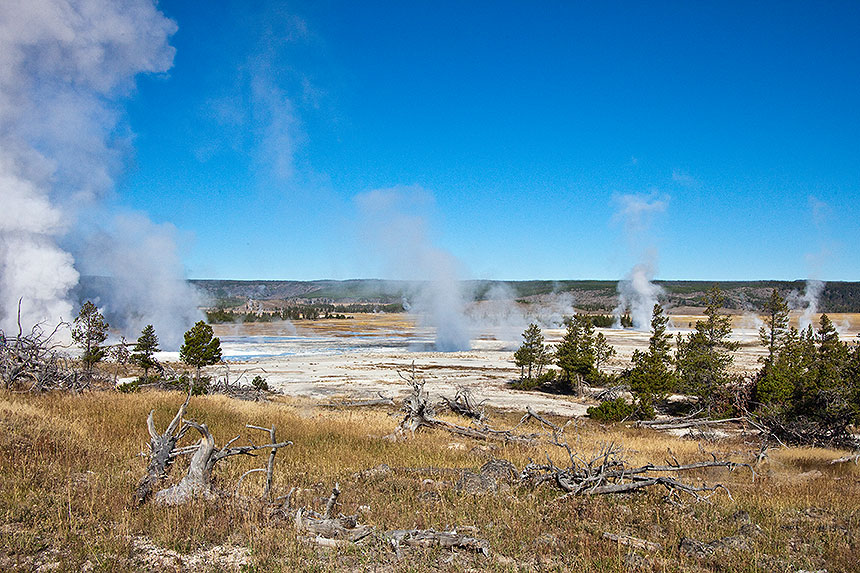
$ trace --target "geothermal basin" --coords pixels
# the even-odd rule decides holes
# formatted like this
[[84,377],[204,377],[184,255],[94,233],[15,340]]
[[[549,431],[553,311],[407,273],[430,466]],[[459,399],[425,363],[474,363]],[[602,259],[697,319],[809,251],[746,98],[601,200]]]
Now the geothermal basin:
[[[380,394],[396,398],[406,393],[406,385],[397,372],[406,373],[413,364],[426,381],[426,389],[436,398],[443,394],[452,398],[458,388],[468,389],[476,399],[496,408],[524,410],[527,405],[539,411],[567,416],[584,415],[592,400],[514,390],[508,385],[520,375],[513,361],[513,352],[521,342],[520,334],[526,325],[472,325],[471,349],[457,352],[437,352],[434,346],[435,331],[432,327],[420,326],[421,318],[406,314],[355,314],[351,319],[214,325],[216,335],[221,338],[223,356],[229,367],[231,381],[242,375],[248,379],[258,374],[266,378],[269,386],[290,395],[310,397],[325,402],[342,398],[355,399],[375,398]],[[734,316],[733,338],[742,345],[735,354],[734,369],[741,372],[751,372],[757,369],[764,352],[758,341],[758,323],[749,316]],[[646,348],[650,333],[616,329],[598,329],[618,351],[605,369],[619,372],[628,366],[634,350]],[[843,340],[856,340],[860,315],[830,315]],[[672,315],[670,333],[686,333],[701,315],[689,313]],[[558,343],[564,332],[562,328],[542,328],[547,343]]]

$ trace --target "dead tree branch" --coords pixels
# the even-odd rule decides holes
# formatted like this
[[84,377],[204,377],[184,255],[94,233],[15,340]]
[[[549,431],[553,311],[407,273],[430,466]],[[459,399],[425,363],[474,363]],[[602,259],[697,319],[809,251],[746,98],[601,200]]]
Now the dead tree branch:
[[352,401],[334,402],[322,405],[323,407],[332,408],[364,407],[386,405],[393,406],[395,403],[393,398],[384,396],[381,391],[376,394],[380,397],[375,399],[357,400]]
[[684,483],[673,477],[652,474],[670,473],[675,474],[691,470],[714,467],[723,467],[732,471],[740,466],[752,469],[748,464],[717,460],[680,464],[676,461],[662,465],[647,464],[639,467],[630,467],[622,456],[622,449],[611,443],[603,446],[596,455],[586,459],[575,452],[564,442],[555,441],[555,445],[565,449],[570,460],[570,465],[565,468],[558,467],[547,455],[547,464],[530,463],[524,470],[520,480],[537,484],[551,482],[565,492],[565,496],[614,494],[634,491],[657,485],[689,494],[699,500],[710,497],[702,493],[713,493],[721,489],[728,492],[727,488],[719,484],[712,487],[703,485],[699,487]]
[[443,396],[442,397],[444,404],[450,411],[467,418],[475,420],[480,423],[485,422],[488,417],[482,406],[485,401],[476,403],[471,393],[468,389],[459,387],[453,399]]
[[414,362],[408,375],[398,372],[399,376],[410,385],[410,390],[404,399],[401,409],[404,415],[395,432],[398,436],[414,435],[415,431],[422,427],[441,429],[454,434],[480,440],[497,440],[512,443],[529,443],[533,442],[533,436],[522,436],[514,434],[508,430],[497,430],[483,424],[476,427],[466,427],[435,418],[435,410],[428,394],[424,387],[424,379],[416,372]]
[[415,529],[411,530],[398,530],[388,531],[384,535],[397,551],[401,545],[417,547],[427,547],[438,546],[445,549],[458,548],[466,549],[478,552],[488,556],[490,551],[489,544],[486,540],[459,534],[456,530],[450,531],[436,531],[432,529]]

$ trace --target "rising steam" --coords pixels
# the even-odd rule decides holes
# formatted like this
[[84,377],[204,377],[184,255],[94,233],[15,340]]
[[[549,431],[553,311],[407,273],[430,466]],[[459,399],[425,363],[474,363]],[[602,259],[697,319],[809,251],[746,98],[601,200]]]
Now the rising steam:
[[[73,306],[69,293],[79,280],[82,259],[88,252],[72,254],[69,238],[83,234],[78,222],[80,213],[98,211],[102,200],[113,191],[113,175],[120,169],[129,138],[120,135],[128,132],[120,103],[134,88],[134,79],[137,74],[165,72],[172,66],[174,50],[167,41],[177,26],[158,11],[153,0],[6,0],[0,4],[0,193],[5,207],[0,214],[0,328],[7,330],[14,326],[18,302],[21,298],[21,321],[25,328],[39,322],[54,323],[72,318]],[[157,305],[141,292],[162,295],[161,286],[182,276],[172,261],[160,268],[162,251],[139,253],[125,261],[125,273],[109,261],[104,265],[117,276],[134,277],[135,291],[116,294],[129,302],[117,305],[105,299],[102,304],[123,307],[126,315],[149,313]],[[97,257],[126,249],[109,235]],[[176,315],[177,304],[186,309],[194,300],[175,302],[164,314]]]
[[634,329],[642,331],[649,330],[654,305],[657,303],[658,298],[664,291],[660,286],[651,282],[653,278],[653,269],[648,263],[640,263],[633,268],[627,279],[620,281],[617,286],[619,297],[619,303],[614,311],[616,328],[621,327],[620,320],[623,313],[629,310]]
[[358,195],[355,199],[361,215],[366,239],[389,263],[392,271],[399,277],[413,282],[413,290],[406,302],[410,310],[435,329],[435,348],[440,351],[468,350],[470,346],[469,326],[465,314],[466,298],[459,280],[459,263],[452,254],[433,245],[427,233],[427,212],[433,204],[433,196],[419,186],[375,190]]
[[798,320],[799,330],[804,330],[815,321],[819,306],[819,299],[824,289],[824,282],[817,280],[810,279],[806,281],[804,295],[796,297],[794,306],[798,309],[802,309],[802,313]]
[[644,331],[649,329],[653,307],[664,290],[652,282],[656,269],[656,250],[652,247],[642,251],[639,246],[647,243],[646,239],[654,216],[665,211],[669,200],[668,195],[650,194],[628,194],[615,196],[616,210],[614,219],[623,223],[626,236],[632,252],[641,260],[633,267],[626,279],[619,281],[618,285],[619,303],[614,311],[616,327],[620,327],[620,318],[625,311],[629,310],[633,325],[636,330]]

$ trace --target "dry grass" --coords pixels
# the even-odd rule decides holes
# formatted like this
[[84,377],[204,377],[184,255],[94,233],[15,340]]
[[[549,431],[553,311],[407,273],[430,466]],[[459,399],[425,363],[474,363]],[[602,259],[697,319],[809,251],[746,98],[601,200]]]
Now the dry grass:
[[[132,507],[131,495],[145,467],[146,413],[154,407],[156,425],[163,429],[183,399],[179,394],[152,391],[128,395],[100,391],[78,396],[56,394],[35,396],[0,393],[0,513],[4,520],[0,536],[0,569],[34,569],[41,563],[59,563],[59,570],[78,571],[86,562],[95,572],[156,568],[131,542],[140,535],[162,548],[186,554],[215,546],[250,547],[248,571],[435,570],[625,570],[626,549],[600,538],[603,532],[625,533],[663,544],[663,549],[648,558],[645,571],[745,571],[850,570],[857,565],[860,475],[855,465],[830,466],[827,462],[843,453],[819,449],[776,450],[760,468],[755,482],[748,471],[705,470],[693,478],[727,484],[733,495],[718,494],[708,504],[685,500],[681,507],[666,502],[661,491],[622,496],[556,501],[558,491],[517,487],[484,495],[465,495],[452,488],[453,474],[397,472],[363,479],[352,474],[384,463],[392,467],[479,468],[490,455],[507,459],[520,468],[548,452],[560,463],[564,458],[550,446],[491,446],[437,432],[419,434],[404,443],[383,440],[397,422],[383,410],[341,411],[322,410],[295,398],[261,405],[217,396],[193,397],[186,417],[207,423],[220,444],[237,434],[263,440],[244,428],[245,424],[276,425],[279,438],[295,441],[277,455],[274,489],[277,496],[299,486],[298,502],[319,508],[335,480],[342,484],[341,511],[381,529],[475,525],[492,546],[492,557],[438,550],[409,550],[398,556],[381,542],[336,551],[310,547],[297,541],[291,524],[267,518],[257,505],[199,501],[180,508]],[[586,453],[611,440],[625,446],[632,464],[665,461],[668,448],[682,462],[701,460],[711,451],[745,462],[756,447],[736,439],[710,445],[641,429],[607,428],[582,420],[567,432],[572,447]],[[682,555],[678,548],[683,536],[706,541],[737,534],[743,523],[732,517],[740,510],[746,511],[761,532],[747,532],[748,549],[702,560]],[[217,485],[231,491],[242,472],[265,464],[265,456],[229,458],[216,467]],[[241,486],[243,495],[258,496],[262,490],[258,473]],[[494,422],[501,427],[516,424],[518,415],[495,413]],[[181,460],[170,477],[178,480],[183,469]],[[212,571],[226,566],[220,561],[210,560]],[[533,424],[524,431],[541,431]]]

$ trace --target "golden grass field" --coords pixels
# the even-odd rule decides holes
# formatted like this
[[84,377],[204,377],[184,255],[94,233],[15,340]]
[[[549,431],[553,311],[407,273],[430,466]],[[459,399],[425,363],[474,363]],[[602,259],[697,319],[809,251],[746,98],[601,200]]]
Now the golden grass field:
[[[295,502],[319,510],[335,481],[341,483],[341,511],[381,530],[408,528],[478,527],[474,535],[490,541],[491,556],[440,549],[405,549],[399,555],[380,540],[344,549],[325,549],[299,542],[291,523],[268,517],[259,504],[228,499],[215,502],[197,501],[182,507],[132,506],[132,493],[146,466],[146,414],[154,407],[156,426],[163,429],[184,398],[181,394],[153,390],[130,394],[99,390],[78,395],[0,393],[0,570],[105,571],[153,570],[266,571],[628,571],[743,571],[856,570],[860,549],[860,472],[854,464],[828,465],[845,452],[806,448],[774,449],[755,471],[711,469],[693,475],[692,480],[726,484],[732,494],[718,493],[705,503],[682,497],[680,506],[664,499],[664,491],[558,500],[559,490],[516,486],[481,495],[459,493],[453,486],[456,477],[446,472],[404,472],[395,468],[479,468],[490,456],[508,459],[520,469],[531,459],[541,460],[548,454],[561,463],[560,450],[542,440],[534,446],[487,444],[437,431],[420,432],[410,439],[395,442],[383,439],[398,422],[386,409],[325,410],[304,399],[281,397],[266,403],[243,402],[220,396],[193,397],[185,417],[208,424],[220,445],[239,433],[261,441],[244,424],[276,425],[279,438],[295,442],[277,454],[273,494],[284,496],[291,487],[300,487]],[[683,463],[717,456],[747,463],[758,450],[756,439],[735,437],[717,442],[681,438],[645,429],[601,425],[579,419],[567,428],[567,440],[575,450],[588,454],[607,441],[623,445],[632,464],[666,461],[669,450]],[[684,536],[707,542],[738,534],[746,541],[743,547],[702,559],[685,555],[678,548]],[[243,471],[266,464],[262,457],[233,456],[216,465],[215,485],[231,493]],[[628,556],[628,549],[601,537],[604,532],[631,535],[661,544],[661,550]],[[246,499],[262,494],[262,479],[256,473],[244,481],[241,493]],[[491,420],[496,427],[512,427],[520,414],[494,412]],[[355,473],[385,463],[396,471],[373,477],[359,477]],[[169,481],[180,479],[185,461],[178,461]],[[542,432],[533,421],[517,431]],[[744,513],[748,512],[752,525],[744,528]]]

